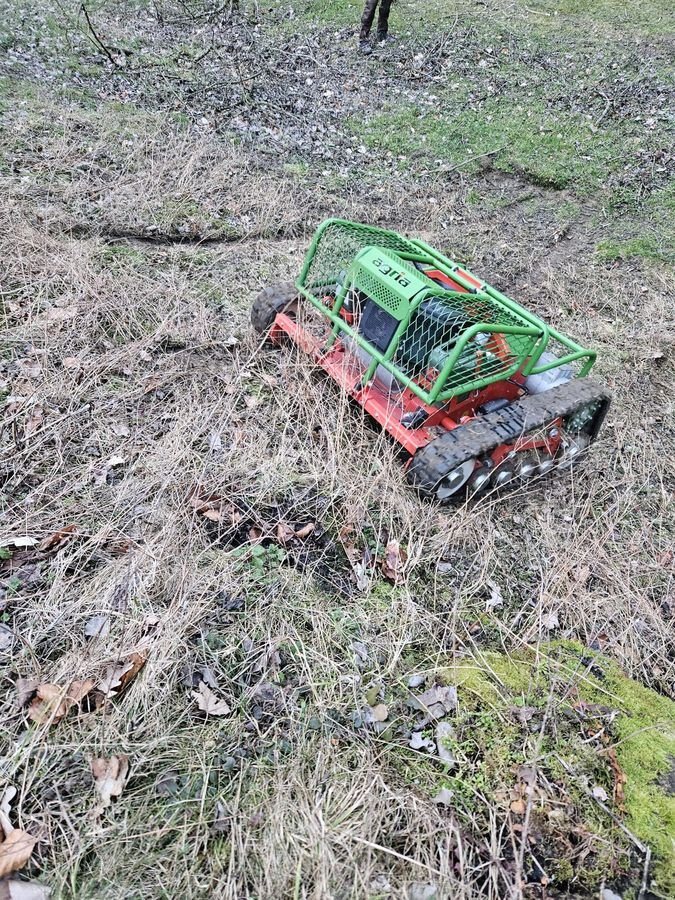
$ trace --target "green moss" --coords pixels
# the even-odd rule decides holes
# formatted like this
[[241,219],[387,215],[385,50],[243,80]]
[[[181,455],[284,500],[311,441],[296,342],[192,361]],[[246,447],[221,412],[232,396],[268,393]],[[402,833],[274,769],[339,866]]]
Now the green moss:
[[[499,781],[499,773],[509,783],[503,767],[514,759],[515,738],[508,723],[501,721],[503,711],[520,704],[542,709],[552,695],[559,694],[558,714],[579,701],[616,709],[619,714],[611,727],[611,744],[616,750],[618,762],[625,775],[625,820],[628,827],[652,849],[654,886],[663,896],[675,895],[675,797],[667,795],[662,783],[675,763],[675,703],[624,675],[616,664],[573,641],[556,641],[539,648],[537,653],[527,650],[507,655],[494,652],[485,653],[475,660],[462,660],[443,670],[443,681],[457,685],[460,708],[471,715],[471,739],[479,749],[484,771],[479,783],[466,768],[461,768],[451,786],[464,798]],[[572,732],[562,741],[548,742],[544,749],[551,755],[546,764],[556,779],[567,780],[566,768],[555,760],[558,754],[582,777],[592,784],[605,784],[608,795],[612,793],[611,772],[606,755],[583,740],[580,733]],[[612,829],[612,824],[600,809],[586,802],[585,828],[601,836]],[[467,742],[452,748],[458,757],[467,756]],[[582,880],[592,886],[594,875],[589,869]],[[579,793],[579,803],[584,805],[583,793]]]
[[675,764],[675,703],[625,676],[614,663],[603,659],[601,664],[606,676],[601,682],[592,682],[580,692],[589,701],[610,703],[620,709],[622,714],[617,718],[615,744],[619,763],[626,776],[625,801],[628,825],[634,833],[651,847],[657,859],[654,869],[655,887],[665,896],[675,896],[675,796],[668,796],[660,783]]

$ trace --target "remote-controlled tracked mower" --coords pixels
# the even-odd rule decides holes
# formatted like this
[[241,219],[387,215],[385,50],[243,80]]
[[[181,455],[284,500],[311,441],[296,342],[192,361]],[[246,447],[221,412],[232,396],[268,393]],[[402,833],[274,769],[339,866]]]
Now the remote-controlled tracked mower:
[[407,476],[421,494],[445,503],[461,492],[482,493],[511,482],[520,482],[557,468],[569,468],[595,439],[610,402],[607,391],[586,377],[597,355],[575,343],[486,283],[423,242],[390,231],[331,218],[320,225],[313,239],[297,282],[266,287],[255,300],[251,312],[252,326],[278,344],[289,337],[359,403],[408,453]]

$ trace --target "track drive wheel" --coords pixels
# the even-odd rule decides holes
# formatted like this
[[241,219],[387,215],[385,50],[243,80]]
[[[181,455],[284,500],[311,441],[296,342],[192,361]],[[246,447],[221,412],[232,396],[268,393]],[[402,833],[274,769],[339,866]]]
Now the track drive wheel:
[[259,334],[266,334],[271,328],[278,313],[284,311],[293,313],[297,310],[298,290],[292,282],[285,282],[268,286],[261,291],[252,304],[250,316],[253,327]]
[[[543,393],[524,397],[505,408],[488,414],[442,434],[415,454],[408,470],[408,478],[422,496],[444,504],[471,494],[475,494],[542,475],[554,468],[569,468],[582,457],[599,430],[610,403],[609,394],[602,386],[587,378],[578,378]],[[490,456],[497,447],[513,445],[523,436],[535,436],[562,420],[562,437],[560,448],[554,457],[528,452],[519,453],[514,449],[505,464],[494,466]]]

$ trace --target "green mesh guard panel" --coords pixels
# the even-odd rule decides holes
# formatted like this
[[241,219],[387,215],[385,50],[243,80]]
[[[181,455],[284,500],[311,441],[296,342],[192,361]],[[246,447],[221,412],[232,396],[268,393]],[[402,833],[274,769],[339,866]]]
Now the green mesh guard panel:
[[[445,290],[400,255],[439,268],[452,278],[457,269],[459,279],[472,277],[422,243],[410,241],[397,233],[366,225],[339,220],[328,220],[317,230],[306,256],[298,287],[333,324],[327,347],[342,333],[348,333],[354,341],[359,335],[358,304],[350,324],[340,315],[340,305],[353,288],[366,295],[404,326],[392,338],[390,363],[373,344],[361,348],[372,357],[368,377],[373,375],[378,364],[384,365],[426,402],[441,401],[513,375],[526,362],[547,329],[508,298],[486,285],[476,293]],[[589,354],[570,343],[577,356]]]
[[[517,314],[493,301],[467,293],[459,294],[428,296],[414,312],[394,357],[394,364],[412,379],[424,378],[432,385],[461,335],[474,325],[519,326],[527,324]],[[531,351],[536,339],[529,335],[495,335],[486,331],[478,334],[466,344],[443,385],[444,392],[459,393],[479,379],[498,380],[513,373],[527,354]]]
[[366,247],[377,247],[405,253],[414,253],[418,252],[414,245],[396,233],[355,223],[332,222],[322,233],[320,239],[314,250],[314,254],[302,284],[305,290],[320,299],[327,289],[333,288],[346,277],[356,256]]

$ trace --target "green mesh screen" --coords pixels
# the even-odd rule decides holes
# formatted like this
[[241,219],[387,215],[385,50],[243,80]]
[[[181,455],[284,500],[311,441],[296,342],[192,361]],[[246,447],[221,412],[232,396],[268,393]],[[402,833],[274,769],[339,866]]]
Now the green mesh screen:
[[[474,325],[511,326],[531,329],[531,323],[515,311],[486,295],[443,293],[439,286],[401,259],[401,267],[412,269],[416,277],[427,284],[430,294],[413,313],[392,360],[394,369],[413,379],[423,396],[434,388],[439,373],[463,334]],[[396,233],[356,223],[332,221],[318,235],[309,252],[310,263],[300,285],[306,292],[321,301],[328,296],[334,297],[350,272],[355,258],[365,247],[371,246],[419,257],[420,248]],[[438,399],[442,400],[514,374],[530,353],[538,339],[537,335],[507,335],[481,332],[468,341],[443,383]],[[355,287],[399,319],[402,301],[381,279],[357,267]],[[352,328],[358,331],[358,306]],[[338,320],[338,328],[347,328]]]
[[[405,374],[431,387],[463,334],[474,325],[513,326],[528,326],[525,321],[493,300],[480,298],[472,294],[460,295],[453,294],[449,296],[440,295],[427,298],[415,312],[394,356],[394,362]],[[530,353],[536,338],[528,335],[511,335],[493,334],[488,331],[479,333],[465,345],[443,385],[443,393],[458,393],[469,389],[473,382],[486,379],[492,382],[515,372],[525,357]]]
[[327,290],[331,291],[345,276],[357,254],[366,246],[382,247],[396,252],[419,253],[418,249],[410,242],[393,232],[354,223],[332,222],[322,233],[309,268],[302,285],[308,292],[319,298],[323,297]]

